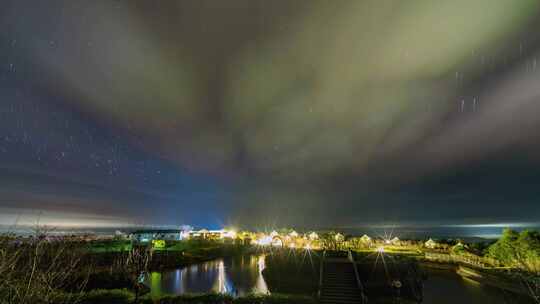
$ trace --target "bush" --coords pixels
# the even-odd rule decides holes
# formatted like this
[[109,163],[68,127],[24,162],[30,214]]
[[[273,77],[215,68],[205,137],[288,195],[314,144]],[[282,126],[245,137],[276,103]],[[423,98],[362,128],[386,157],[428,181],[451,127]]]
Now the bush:
[[90,274],[88,278],[88,281],[85,287],[86,291],[92,290],[105,289],[117,289],[132,288],[133,284],[129,276],[126,272],[120,271],[97,271]]
[[71,297],[65,298],[64,303],[71,303],[77,301],[72,296],[83,291],[89,274],[91,270],[91,265],[82,262],[85,256],[85,252],[81,243],[77,241],[49,238],[38,227],[34,236],[24,239],[7,236],[0,236],[0,303],[16,303],[25,304],[48,303],[53,302],[62,290],[70,289],[73,293]]
[[207,294],[188,294],[177,296],[166,296],[155,299],[147,298],[142,301],[142,303],[147,304],[181,304],[185,303],[198,304],[228,304],[233,303],[233,299],[230,295],[214,293],[209,293]]
[[234,304],[312,304],[316,302],[312,297],[292,295],[273,294],[271,295],[249,295],[245,297],[238,298],[234,300]]
[[134,297],[134,293],[126,289],[109,289],[111,290],[103,289],[96,289],[88,292],[84,294],[80,302],[82,304],[100,304],[104,303],[111,304],[118,304],[131,303]]
[[[243,297],[235,298],[227,294],[211,293],[204,294],[187,294],[176,296],[170,295],[157,298],[153,298],[149,295],[142,298],[136,303],[145,304],[315,304],[316,302],[314,298],[306,296],[295,295],[275,294],[268,295],[252,294]],[[135,303],[135,293],[126,289],[99,289],[80,294],[60,293],[55,294],[51,301],[41,301],[38,299],[32,302],[38,304],[44,303],[53,304],[69,303],[74,302],[81,304],[131,304]]]
[[132,249],[132,244],[130,240],[100,240],[96,241],[92,241],[87,245],[89,252],[94,253],[117,252],[128,251]]
[[234,298],[229,295],[223,294],[210,293],[208,294],[197,294],[174,296],[167,296],[156,299],[145,298],[142,303],[146,304],[182,304],[186,303],[193,304],[313,304],[316,302],[313,298],[305,296],[285,295],[276,294],[268,295],[257,295],[253,294],[244,297]]

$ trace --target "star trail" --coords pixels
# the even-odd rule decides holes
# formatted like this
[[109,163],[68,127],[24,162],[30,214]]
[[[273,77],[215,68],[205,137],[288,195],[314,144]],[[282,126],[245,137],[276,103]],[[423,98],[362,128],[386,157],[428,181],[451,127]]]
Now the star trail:
[[441,4],[413,2],[343,1],[339,6],[323,1],[186,1],[164,2],[132,1],[58,1],[39,3],[28,1],[2,1],[0,14],[0,225],[41,221],[58,225],[201,225],[218,227],[229,224],[253,227],[288,225],[327,227],[388,223],[463,225],[539,223],[540,173],[538,153],[540,50],[538,3],[534,1],[454,1]]

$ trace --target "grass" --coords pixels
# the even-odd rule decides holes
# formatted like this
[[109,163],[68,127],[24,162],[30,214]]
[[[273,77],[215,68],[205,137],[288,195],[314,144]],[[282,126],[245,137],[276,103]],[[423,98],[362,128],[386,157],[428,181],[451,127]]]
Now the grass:
[[312,304],[317,302],[314,299],[314,298],[306,296],[291,295],[275,294],[270,295],[249,295],[245,297],[238,298],[233,301],[234,304],[283,304],[287,303],[294,304]]
[[292,295],[274,294],[268,295],[252,294],[242,297],[234,298],[229,295],[212,293],[208,293],[206,294],[189,294],[177,296],[166,296],[158,299],[152,298],[145,298],[142,303],[147,304],[182,304],[186,303],[211,304],[315,304],[316,302],[312,297]]
[[133,302],[134,298],[134,293],[126,289],[115,289],[107,290],[100,289],[96,290],[93,290],[86,293],[83,296],[80,303],[83,304],[96,304],[100,303],[117,304],[129,303]]
[[[209,293],[203,294],[188,294],[176,296],[163,296],[159,298],[151,297],[148,294],[140,299],[138,303],[145,304],[224,304],[314,304],[317,302],[312,297],[291,295],[274,294],[270,295],[263,295],[251,294],[243,297],[235,298],[227,294]],[[87,293],[82,294],[79,298],[81,304],[135,304],[135,296],[133,292],[125,289],[100,290],[87,291]],[[66,298],[67,299],[73,295],[67,294],[59,294],[57,298],[51,304],[59,303],[64,303]]]
[[[166,240],[164,248],[152,248],[157,252],[181,252],[190,253],[194,255],[203,254],[208,251],[217,250],[226,247],[234,247],[234,245],[221,243],[214,241],[194,240],[174,241]],[[88,247],[88,251],[91,253],[97,253],[120,252],[129,251],[133,248],[133,244],[131,240],[116,240],[102,240],[89,242]],[[151,246],[153,245],[149,244],[147,245]]]
[[93,241],[89,243],[88,248],[89,253],[98,253],[117,252],[121,252],[130,251],[132,248],[132,242],[129,240],[105,240],[101,241]]

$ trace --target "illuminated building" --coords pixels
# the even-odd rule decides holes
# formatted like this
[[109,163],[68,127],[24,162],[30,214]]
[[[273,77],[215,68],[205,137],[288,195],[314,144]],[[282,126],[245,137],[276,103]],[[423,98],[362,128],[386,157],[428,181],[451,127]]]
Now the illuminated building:
[[231,239],[235,239],[237,236],[237,232],[233,230],[227,230],[223,229],[219,230],[214,230],[200,229],[202,230],[194,231],[190,231],[189,234],[189,238],[199,239],[207,239],[211,240],[226,239],[224,238]]
[[424,243],[425,247],[428,248],[433,249],[437,247],[438,245],[434,240],[430,238],[429,240]]
[[372,240],[369,236],[364,234],[360,239],[361,242],[367,244],[371,243],[372,241]]
[[146,243],[146,242],[150,242],[154,240],[182,240],[185,235],[183,230],[169,229],[163,229],[159,230],[142,230],[134,231],[131,235],[131,239],[134,241]]

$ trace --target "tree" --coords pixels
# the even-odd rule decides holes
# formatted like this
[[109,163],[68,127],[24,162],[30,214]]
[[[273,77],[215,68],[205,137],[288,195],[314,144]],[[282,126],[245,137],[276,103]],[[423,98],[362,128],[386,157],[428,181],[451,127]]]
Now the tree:
[[335,232],[328,232],[330,233],[325,233],[320,236],[321,243],[323,248],[329,250],[338,250],[338,245],[335,239]]
[[488,256],[496,259],[506,266],[517,267],[531,273],[540,274],[540,232],[525,230],[520,233],[510,229],[505,229],[500,239],[488,248]]
[[493,258],[499,261],[506,266],[515,267],[526,273],[518,273],[523,284],[529,292],[532,298],[538,303],[540,303],[540,232],[525,230],[519,233],[510,229],[505,229],[500,239],[488,248],[488,256]]

